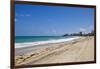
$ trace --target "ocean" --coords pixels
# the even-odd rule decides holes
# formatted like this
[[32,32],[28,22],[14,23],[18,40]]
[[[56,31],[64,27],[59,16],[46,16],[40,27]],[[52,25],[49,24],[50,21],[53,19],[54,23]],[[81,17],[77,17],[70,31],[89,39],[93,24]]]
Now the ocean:
[[19,48],[23,47],[34,46],[41,44],[54,43],[62,42],[72,40],[77,38],[79,37],[68,36],[64,37],[60,36],[16,36],[15,39],[15,48]]

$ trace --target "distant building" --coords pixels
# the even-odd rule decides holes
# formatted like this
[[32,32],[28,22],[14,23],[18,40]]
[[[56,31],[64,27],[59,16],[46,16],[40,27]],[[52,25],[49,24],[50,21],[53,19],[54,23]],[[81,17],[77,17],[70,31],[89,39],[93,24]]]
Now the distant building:
[[82,36],[82,32],[79,32],[79,35]]

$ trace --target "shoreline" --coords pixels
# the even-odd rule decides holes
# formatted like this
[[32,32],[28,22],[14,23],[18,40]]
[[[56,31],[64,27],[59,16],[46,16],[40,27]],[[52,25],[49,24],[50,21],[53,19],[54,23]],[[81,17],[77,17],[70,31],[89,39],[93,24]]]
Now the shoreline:
[[69,41],[80,38],[79,36],[75,37],[66,38],[56,39],[49,40],[45,41],[47,40],[43,41],[39,41],[31,42],[19,43],[15,43],[15,48],[22,48],[27,47],[28,49],[28,47],[41,45],[52,43],[59,43]]
[[[74,37],[72,38],[73,37],[69,38],[62,39],[54,40],[49,40],[49,43],[47,40],[46,43],[44,43],[36,45],[33,44],[31,45],[20,47],[16,48],[15,46],[15,53],[16,57],[18,55],[24,55],[25,52],[25,54],[37,49],[50,47],[51,45],[51,48],[53,44],[55,47],[55,44],[57,44],[61,43],[59,44],[63,43],[67,43],[67,44],[73,41],[74,40],[76,40],[80,38],[81,37]],[[33,43],[35,42],[30,42]],[[44,42],[44,41],[43,40],[43,42]],[[22,42],[22,44],[23,44],[23,43]],[[26,45],[27,45],[27,44],[26,43]]]
[[[94,43],[93,45],[94,41],[93,43],[94,38],[92,37],[81,37],[81,38],[73,40],[68,42],[54,43],[48,44],[44,44],[42,48],[42,45],[41,47],[34,50],[33,50],[32,46],[30,49],[32,49],[26,53],[24,53],[20,55],[19,54],[15,56],[15,64],[16,66],[21,65],[28,65],[41,64],[56,63],[70,62],[81,61],[85,61],[89,60],[90,61],[94,59],[93,54],[94,56],[93,51],[94,53],[93,47],[94,49]],[[84,55],[83,51],[84,53],[86,49],[87,52],[89,48],[91,49],[89,53],[88,52]],[[24,52],[24,51],[28,49],[23,49],[22,51]],[[77,55],[75,54],[78,53]],[[16,51],[18,51],[17,49]],[[83,52],[83,56],[82,54]],[[82,56],[84,57],[81,57]],[[88,56],[90,57],[87,57]]]

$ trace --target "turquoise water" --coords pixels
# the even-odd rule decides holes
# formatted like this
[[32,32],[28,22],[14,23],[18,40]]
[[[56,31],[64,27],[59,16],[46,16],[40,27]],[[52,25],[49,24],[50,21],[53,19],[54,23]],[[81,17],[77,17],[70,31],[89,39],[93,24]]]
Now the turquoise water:
[[71,38],[69,36],[65,37],[59,36],[16,36],[15,39],[15,43],[19,43],[32,42],[41,41],[54,40],[58,39]]

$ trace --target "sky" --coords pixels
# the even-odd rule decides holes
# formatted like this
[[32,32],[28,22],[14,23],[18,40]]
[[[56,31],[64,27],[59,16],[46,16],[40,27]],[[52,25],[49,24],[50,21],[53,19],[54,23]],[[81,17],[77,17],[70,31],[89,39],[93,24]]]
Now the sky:
[[54,6],[38,5],[21,4],[15,4],[15,19],[14,17],[15,25],[15,36],[58,36],[63,35],[67,33],[69,34],[72,33],[76,33],[81,31],[87,33],[91,31],[92,29],[93,31],[94,23],[94,8],[88,8],[76,7]]

